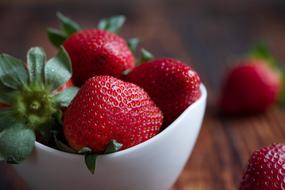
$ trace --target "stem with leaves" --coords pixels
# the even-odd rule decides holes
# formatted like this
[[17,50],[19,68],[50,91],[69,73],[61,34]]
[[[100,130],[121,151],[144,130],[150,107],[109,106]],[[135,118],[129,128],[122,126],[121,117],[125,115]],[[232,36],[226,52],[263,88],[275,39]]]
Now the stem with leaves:
[[71,87],[59,92],[57,89],[71,78],[72,73],[71,64],[69,57],[65,50],[61,48],[56,56],[46,62],[46,55],[42,48],[34,47],[29,50],[27,56],[27,64],[11,56],[4,53],[0,54],[0,102],[8,106],[0,106],[0,159],[12,163],[18,163],[23,160],[31,154],[35,143],[35,132],[39,132],[45,138],[51,137],[51,130],[56,120],[60,119],[62,108],[67,107],[78,91],[77,87]]

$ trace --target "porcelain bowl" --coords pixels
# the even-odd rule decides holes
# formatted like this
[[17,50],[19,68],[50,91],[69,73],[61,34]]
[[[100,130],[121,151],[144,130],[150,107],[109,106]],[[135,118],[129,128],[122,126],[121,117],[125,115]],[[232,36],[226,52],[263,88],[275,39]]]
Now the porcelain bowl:
[[186,163],[191,153],[199,133],[205,110],[207,93],[205,86],[201,85],[201,97],[184,111],[172,124],[156,136],[145,142],[128,149],[111,154],[99,156],[97,160],[95,175],[93,175],[89,172],[85,165],[83,156],[62,152],[36,142],[35,149],[32,155],[26,160],[20,164],[14,166],[19,175],[23,178],[31,189],[38,190],[119,190],[167,190],[174,184]]

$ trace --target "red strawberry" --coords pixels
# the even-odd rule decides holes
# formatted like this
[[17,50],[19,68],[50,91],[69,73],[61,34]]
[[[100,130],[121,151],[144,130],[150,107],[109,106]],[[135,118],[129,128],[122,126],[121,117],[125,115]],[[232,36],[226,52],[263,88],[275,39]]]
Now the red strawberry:
[[240,186],[240,190],[278,190],[285,189],[285,145],[283,144],[273,144],[273,145],[263,148],[254,152],[249,161],[249,163],[244,175]]
[[57,16],[61,25],[61,29],[48,28],[48,36],[52,44],[58,47],[62,44],[69,54],[71,58],[73,70],[73,74],[72,79],[75,85],[79,86],[83,85],[86,80],[94,76],[101,75],[109,75],[118,78],[123,77],[122,72],[133,68],[135,63],[135,59],[128,46],[127,42],[122,38],[116,34],[115,34],[123,24],[125,20],[125,17],[121,15],[112,17],[105,19],[101,19],[96,29],[84,29],[78,24],[69,18],[58,12]]
[[164,126],[168,125],[172,122],[190,105],[200,97],[200,79],[198,75],[191,67],[186,65],[180,61],[174,59],[166,58],[161,58],[163,59],[158,59],[144,63],[134,69],[126,78],[127,81],[137,84],[145,90],[159,107],[162,111],[165,119]]
[[71,147],[77,150],[79,150],[84,147],[88,147],[96,152],[100,152],[104,151],[107,145],[111,140],[115,140],[123,145],[123,149],[130,147],[145,141],[157,134],[159,132],[163,117],[161,111],[156,106],[144,90],[133,84],[125,82],[110,76],[96,76],[86,81],[66,111],[64,117],[64,134]]
[[265,60],[259,59],[246,59],[240,61],[237,65],[232,68],[227,75],[224,84],[220,101],[220,105],[222,109],[225,113],[249,113],[260,112],[264,111],[277,101],[279,93],[281,89],[281,77],[280,73],[276,70],[268,66]]
[[73,69],[74,74],[72,78],[75,84],[80,86],[89,78],[98,75],[108,75],[120,78],[122,76],[122,72],[128,69],[132,69],[134,66],[135,60],[124,39],[113,33],[107,31],[96,29],[92,29],[88,30],[83,30],[78,32],[74,34],[65,41],[63,45],[71,57]]

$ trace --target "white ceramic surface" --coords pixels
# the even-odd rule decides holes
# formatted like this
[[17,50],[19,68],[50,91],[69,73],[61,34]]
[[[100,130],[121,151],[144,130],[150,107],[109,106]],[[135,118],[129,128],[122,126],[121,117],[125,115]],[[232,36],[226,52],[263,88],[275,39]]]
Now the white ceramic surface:
[[195,103],[190,106],[166,129],[151,139],[143,143],[128,149],[115,153],[98,157],[95,175],[91,175],[84,163],[84,157],[80,155],[76,155],[63,152],[53,149],[36,142],[35,150],[30,158],[18,165],[14,166],[18,173],[27,183],[32,190],[167,190],[172,186],[178,177],[186,163],[190,155],[196,140],[199,133],[205,110],[207,93],[205,87],[201,85],[202,96]]

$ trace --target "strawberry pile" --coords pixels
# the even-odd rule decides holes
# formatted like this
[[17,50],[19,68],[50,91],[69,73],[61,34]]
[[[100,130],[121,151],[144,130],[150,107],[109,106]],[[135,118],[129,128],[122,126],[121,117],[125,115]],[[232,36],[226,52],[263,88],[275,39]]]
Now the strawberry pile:
[[197,73],[189,66],[178,60],[170,58],[163,58],[155,59],[150,52],[141,48],[140,57],[136,59],[138,40],[134,38],[127,41],[116,33],[125,21],[125,16],[118,16],[100,20],[97,28],[85,29],[70,19],[59,13],[58,17],[61,25],[60,29],[48,28],[48,36],[51,42],[59,51],[57,56],[47,61],[44,51],[37,47],[29,50],[26,64],[21,61],[6,54],[0,54],[0,160],[4,160],[10,163],[18,163],[30,155],[34,147],[35,140],[63,151],[85,155],[85,162],[89,170],[94,174],[96,159],[99,154],[106,154],[129,148],[150,139],[173,122],[185,109],[200,97],[200,79]]

